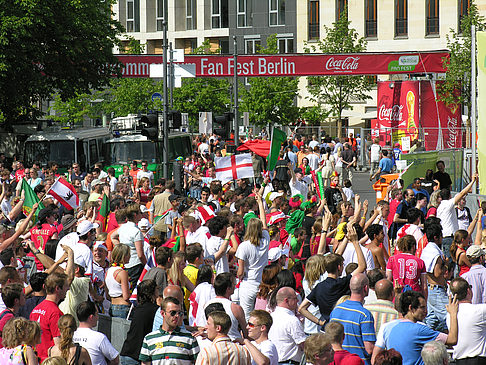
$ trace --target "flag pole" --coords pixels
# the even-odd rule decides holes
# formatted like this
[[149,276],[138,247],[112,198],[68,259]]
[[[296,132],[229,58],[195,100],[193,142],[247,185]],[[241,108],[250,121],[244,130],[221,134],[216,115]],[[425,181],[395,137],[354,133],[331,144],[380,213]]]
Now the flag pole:
[[43,194],[39,201],[40,202],[41,202],[45,199],[52,188],[58,181],[60,177],[58,177],[48,190],[48,191]]

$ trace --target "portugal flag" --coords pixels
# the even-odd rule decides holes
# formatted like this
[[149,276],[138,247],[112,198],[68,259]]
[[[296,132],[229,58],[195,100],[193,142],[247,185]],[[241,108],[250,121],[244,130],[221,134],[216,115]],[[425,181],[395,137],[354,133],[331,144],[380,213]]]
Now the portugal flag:
[[35,203],[39,203],[39,206],[37,210],[33,219],[35,224],[35,221],[39,211],[44,208],[44,206],[26,180],[23,177],[22,182],[22,190],[24,193],[24,200],[22,208],[24,214],[27,216],[29,215],[31,211],[33,206]]
[[106,194],[103,194],[103,197],[100,209],[99,208],[98,214],[96,220],[102,223],[103,232],[106,232],[106,229],[108,220],[108,216],[110,212],[110,203],[109,199]]
[[279,156],[280,150],[287,137],[285,133],[277,128],[273,128],[272,133],[271,141],[270,152],[267,158],[268,163],[267,170],[272,171],[274,170]]

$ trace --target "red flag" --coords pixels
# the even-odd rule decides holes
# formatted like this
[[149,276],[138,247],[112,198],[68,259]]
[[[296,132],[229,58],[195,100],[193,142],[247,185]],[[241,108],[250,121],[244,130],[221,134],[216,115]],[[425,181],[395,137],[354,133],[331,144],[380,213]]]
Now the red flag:
[[103,232],[106,232],[106,229],[108,221],[108,216],[110,212],[110,203],[109,199],[106,194],[103,194],[103,198],[102,201],[96,220],[102,223]]
[[63,177],[59,177],[50,188],[49,193],[63,205],[66,209],[70,210],[74,210],[78,208],[79,204],[79,198],[77,194],[73,185],[66,181]]

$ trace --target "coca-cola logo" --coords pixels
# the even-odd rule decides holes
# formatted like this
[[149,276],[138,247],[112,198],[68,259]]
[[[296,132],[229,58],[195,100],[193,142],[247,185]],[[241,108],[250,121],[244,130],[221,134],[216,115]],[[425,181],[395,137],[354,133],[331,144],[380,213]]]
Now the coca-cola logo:
[[379,110],[379,120],[398,121],[402,121],[403,119],[403,112],[402,114],[403,105],[394,105],[390,108],[388,108],[383,104],[382,104]]
[[447,142],[447,147],[450,148],[456,148],[456,142],[457,138],[459,135],[459,131],[457,127],[458,123],[457,122],[457,118],[452,118],[448,116],[447,126],[449,134]]
[[355,57],[349,56],[349,57],[338,59],[334,57],[330,57],[327,61],[325,66],[327,70],[350,71],[352,71],[358,69],[359,65],[359,61],[360,57]]

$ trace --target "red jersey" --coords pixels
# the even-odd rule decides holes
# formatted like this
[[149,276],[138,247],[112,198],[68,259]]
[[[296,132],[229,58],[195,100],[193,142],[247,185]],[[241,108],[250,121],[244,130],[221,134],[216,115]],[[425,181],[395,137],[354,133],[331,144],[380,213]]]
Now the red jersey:
[[30,320],[36,321],[40,324],[41,332],[41,343],[35,347],[41,360],[41,362],[48,357],[48,349],[54,345],[53,338],[60,337],[60,332],[58,326],[58,320],[64,313],[59,309],[57,304],[49,300],[46,299],[35,307],[30,315]]
[[109,232],[119,227],[119,225],[115,217],[115,212],[110,212],[108,216],[108,221],[106,231]]
[[[45,222],[40,229],[36,224],[30,231],[31,235],[31,239],[37,249],[45,250],[45,246],[48,240],[50,240],[54,234],[58,233],[57,229],[53,226]],[[35,260],[38,271],[43,271],[43,266],[40,261],[36,258]],[[29,253],[27,256],[34,257],[32,253]]]
[[144,205],[149,202],[149,198],[148,198],[151,191],[151,189],[145,190],[141,188],[139,190],[140,200],[140,204]]
[[130,169],[129,171],[129,175],[132,177],[133,181],[133,185],[136,186],[137,180],[137,175],[139,171],[138,167],[136,170]]
[[415,291],[420,292],[422,291],[419,281],[421,275],[426,273],[425,264],[423,260],[409,253],[400,253],[390,257],[386,267],[386,269],[392,271],[393,281],[397,280],[399,284],[403,286],[408,285]]
[[394,217],[396,213],[397,208],[400,203],[401,202],[395,199],[392,199],[389,204],[389,214],[387,219],[388,223],[388,227],[391,227]]
[[349,352],[345,350],[341,350],[339,351],[335,351],[334,354],[334,361],[329,365],[364,365],[364,363],[362,359],[357,355]]
[[15,178],[17,182],[20,182],[25,176],[25,169],[20,169],[22,170],[16,170],[15,174]]

